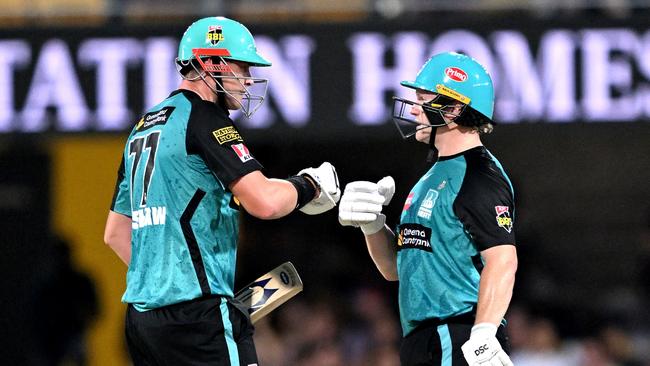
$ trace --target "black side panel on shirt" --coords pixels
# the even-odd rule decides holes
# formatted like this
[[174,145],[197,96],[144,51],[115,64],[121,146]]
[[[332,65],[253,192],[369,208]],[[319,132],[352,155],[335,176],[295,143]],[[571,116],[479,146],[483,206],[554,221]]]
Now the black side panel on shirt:
[[183,94],[191,101],[192,109],[189,118],[186,137],[187,154],[199,154],[209,168],[227,188],[235,180],[249,173],[263,168],[261,164],[254,158],[246,146],[239,132],[225,111],[212,103],[201,100],[195,93],[184,91]]
[[205,195],[205,193],[201,190],[197,190],[182,214],[180,219],[180,223],[188,248],[201,290],[203,296],[207,296],[211,294],[208,280],[200,250],[191,224],[191,220],[199,204]]
[[117,179],[111,204],[110,209],[114,210],[115,206],[115,202],[117,198],[119,191],[119,187],[125,176],[125,166],[124,157],[122,154],[122,157],[120,165],[118,169]]
[[467,165],[464,179],[453,206],[455,213],[471,236],[480,251],[502,244],[515,244],[515,235],[513,229],[514,196],[508,180],[483,146],[469,150],[464,154]]

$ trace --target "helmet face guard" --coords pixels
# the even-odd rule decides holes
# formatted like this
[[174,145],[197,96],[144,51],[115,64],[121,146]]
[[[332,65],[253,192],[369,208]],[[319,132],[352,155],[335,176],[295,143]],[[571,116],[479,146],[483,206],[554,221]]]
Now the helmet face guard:
[[[453,122],[459,125],[469,127],[477,127],[489,123],[493,123],[490,119],[469,105],[471,99],[440,84],[436,86],[436,94],[434,98],[428,102],[420,103],[397,97],[393,97],[393,120],[399,131],[401,136],[405,139],[413,136],[419,130],[424,128],[439,127],[447,125]],[[425,114],[429,122],[428,124],[417,120],[409,111],[417,106],[420,107]]]
[[[249,118],[257,111],[262,104],[266,95],[268,84],[268,79],[251,77],[252,76],[242,76],[235,73],[227,62],[228,58],[231,54],[227,49],[211,48],[198,48],[192,50],[194,58],[197,62],[187,62],[196,72],[198,76],[187,80],[196,80],[200,78],[205,82],[215,94],[224,94],[230,97],[238,103],[243,114]],[[232,91],[225,88],[223,82],[226,80],[234,80],[238,82],[243,91]],[[211,77],[216,82],[216,87],[211,86],[204,77]],[[214,61],[208,65],[205,61],[211,58]],[[182,62],[177,62],[178,65],[185,66]]]
[[[444,126],[457,120],[463,113],[467,106],[454,99],[438,93],[432,100],[422,103],[418,103],[410,100],[397,97],[393,97],[393,121],[403,139],[407,139],[415,135],[418,131],[423,129]],[[409,112],[415,107],[420,107],[428,119],[429,123],[417,121],[416,117]],[[456,111],[457,107],[461,110]]]

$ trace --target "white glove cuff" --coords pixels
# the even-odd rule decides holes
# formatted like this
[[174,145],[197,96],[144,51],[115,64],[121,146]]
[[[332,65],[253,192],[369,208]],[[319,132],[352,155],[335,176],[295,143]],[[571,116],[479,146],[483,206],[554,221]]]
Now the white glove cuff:
[[477,324],[472,327],[471,332],[470,338],[477,338],[482,339],[486,338],[495,337],[497,332],[498,327],[491,323],[484,322]]
[[364,235],[370,235],[374,234],[378,232],[383,228],[385,224],[386,216],[383,214],[378,214],[376,220],[370,223],[360,225],[360,227]]

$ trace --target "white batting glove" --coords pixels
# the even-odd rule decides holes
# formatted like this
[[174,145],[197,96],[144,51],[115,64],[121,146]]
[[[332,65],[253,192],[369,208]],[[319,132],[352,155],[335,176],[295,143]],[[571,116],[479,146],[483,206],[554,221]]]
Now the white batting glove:
[[469,366],[514,366],[509,357],[505,352],[496,338],[497,326],[491,323],[480,323],[473,326],[469,340],[463,344],[461,348],[464,356]]
[[388,205],[395,191],[395,183],[392,177],[386,176],[376,183],[365,181],[356,181],[347,184],[344,191],[339,208],[339,222],[344,226],[349,226],[360,227],[365,235],[370,235],[378,232],[384,227],[386,217],[381,213],[382,209],[382,205]]
[[297,174],[300,176],[307,176],[313,180],[318,186],[320,192],[319,196],[315,198],[300,209],[304,213],[311,215],[319,214],[327,211],[335,207],[340,198],[341,194],[338,178],[334,166],[328,162],[325,162],[317,168],[307,168],[302,170]]

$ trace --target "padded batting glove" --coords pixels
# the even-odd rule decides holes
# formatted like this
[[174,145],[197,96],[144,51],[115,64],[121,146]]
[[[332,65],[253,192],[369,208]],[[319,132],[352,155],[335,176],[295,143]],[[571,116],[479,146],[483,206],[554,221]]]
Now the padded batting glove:
[[340,198],[341,194],[338,178],[334,166],[328,162],[325,162],[317,168],[307,168],[302,170],[297,174],[300,176],[305,176],[311,179],[316,184],[319,191],[319,195],[304,206],[299,210],[305,213],[311,215],[319,214],[327,211],[335,207]]
[[463,344],[461,348],[464,356],[469,366],[514,366],[509,357],[505,352],[496,338],[497,326],[490,323],[480,323],[473,326],[469,340]]
[[383,205],[388,205],[395,191],[395,183],[392,177],[386,176],[376,183],[365,181],[357,181],[349,183],[346,186],[339,207],[339,221],[342,226],[349,226],[360,227],[365,235],[370,235],[378,232],[384,227],[386,216],[381,213]]

